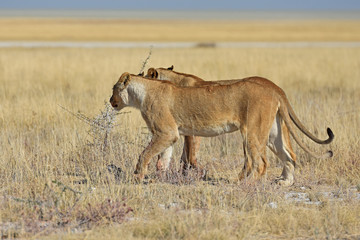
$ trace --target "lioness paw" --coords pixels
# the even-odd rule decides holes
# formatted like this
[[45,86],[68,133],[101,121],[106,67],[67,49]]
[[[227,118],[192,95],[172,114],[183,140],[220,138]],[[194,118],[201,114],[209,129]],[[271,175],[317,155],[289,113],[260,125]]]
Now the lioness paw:
[[281,186],[286,186],[284,187],[292,186],[294,183],[295,182],[291,179],[286,179],[282,176],[277,178],[273,181],[277,184]]

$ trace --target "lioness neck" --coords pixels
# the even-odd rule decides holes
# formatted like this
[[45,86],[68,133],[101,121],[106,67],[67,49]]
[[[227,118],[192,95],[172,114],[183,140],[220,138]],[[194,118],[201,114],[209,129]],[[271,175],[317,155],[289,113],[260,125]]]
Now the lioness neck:
[[164,80],[173,81],[173,80],[176,76],[176,74],[171,71],[159,69],[160,70],[157,70],[159,74],[159,75],[158,79],[160,80]]
[[200,78],[190,74],[186,74],[167,70],[159,69],[158,72],[159,72],[159,76],[158,79],[161,80],[167,80],[172,82],[180,86],[187,86],[185,87],[191,86],[195,86],[202,85],[204,80]]
[[146,96],[146,86],[145,82],[136,80],[132,80],[127,89],[129,97],[129,106],[137,108],[137,109],[141,109],[141,107],[143,103]]

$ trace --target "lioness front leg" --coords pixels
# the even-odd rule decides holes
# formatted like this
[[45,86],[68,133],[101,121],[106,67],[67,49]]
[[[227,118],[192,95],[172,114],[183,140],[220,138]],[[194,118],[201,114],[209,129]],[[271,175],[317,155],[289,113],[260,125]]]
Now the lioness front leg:
[[169,167],[170,162],[173,150],[173,146],[170,146],[161,153],[159,159],[158,159],[156,167],[157,171],[166,171]]
[[185,136],[184,139],[184,143],[183,152],[181,157],[181,161],[183,165],[183,174],[185,174],[187,169],[188,170],[191,166],[192,168],[196,168],[198,167],[197,162],[197,156],[198,150],[199,152],[201,138],[200,137],[190,136]]
[[172,146],[178,139],[178,135],[168,134],[163,134],[159,135],[154,135],[151,141],[147,147],[145,149],[140,156],[134,173],[136,178],[139,180],[143,179],[147,171],[148,165],[151,159],[155,156]]

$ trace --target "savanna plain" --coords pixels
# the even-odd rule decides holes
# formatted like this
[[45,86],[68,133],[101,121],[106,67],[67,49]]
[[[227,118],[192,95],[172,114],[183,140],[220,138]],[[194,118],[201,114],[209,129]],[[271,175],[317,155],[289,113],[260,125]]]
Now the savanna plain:
[[[282,164],[268,151],[270,165],[265,181],[239,182],[235,180],[243,164],[242,138],[238,132],[217,137],[203,139],[198,158],[199,165],[208,171],[206,180],[199,180],[196,172],[189,172],[187,176],[181,175],[180,157],[184,140],[177,141],[169,172],[160,176],[156,172],[154,158],[149,167],[149,177],[141,184],[135,184],[131,178],[139,155],[150,140],[151,136],[137,109],[127,109],[115,114],[108,103],[113,86],[123,72],[139,73],[150,49],[143,48],[0,48],[0,238],[94,239],[360,239],[360,47],[219,48],[212,46],[179,49],[175,48],[152,49],[146,67],[168,67],[174,64],[174,70],[195,74],[207,80],[232,79],[258,75],[270,79],[285,91],[296,113],[309,130],[321,138],[326,138],[326,127],[331,127],[336,137],[330,145],[320,146],[302,136],[302,140],[315,152],[333,150],[333,158],[322,160],[312,158],[293,142],[294,149],[298,159],[295,171],[295,185],[288,187],[280,187],[272,181],[281,174]],[[294,35],[296,40],[358,41],[359,24],[341,22],[331,25],[320,23],[278,23],[273,25],[276,36],[282,36],[280,41],[293,40],[286,37],[291,31],[301,33],[309,39]],[[85,21],[75,23],[62,20],[53,28],[51,40],[61,40],[57,33],[63,31],[74,35],[77,40],[98,40],[96,31],[84,31],[85,38],[80,30]],[[3,31],[1,40],[30,40],[29,22],[22,19],[1,19],[0,26],[7,21],[14,21],[14,32]],[[246,30],[244,23],[236,23],[240,26],[236,35],[249,39],[240,39],[229,32],[235,41],[271,40],[271,31],[263,32],[254,28]],[[34,30],[48,25],[49,20],[32,20]],[[213,26],[220,31],[238,26],[223,22],[223,26]],[[209,28],[205,35],[221,41],[218,34]],[[158,40],[149,28],[157,26],[149,24],[146,28],[150,40]],[[305,25],[312,29],[318,26],[316,36],[306,33]],[[93,28],[97,26],[101,32],[106,25],[88,24]],[[133,36],[130,40],[144,41],[140,36]],[[116,40],[129,41],[118,33]],[[190,39],[185,40],[204,41],[209,37]],[[204,29],[204,22],[192,27]],[[23,24],[24,31],[17,30],[21,28],[16,22]],[[173,23],[166,26],[172,31]],[[139,34],[136,28],[131,34]],[[286,28],[276,27],[285,24]],[[264,26],[271,27],[267,21]]]

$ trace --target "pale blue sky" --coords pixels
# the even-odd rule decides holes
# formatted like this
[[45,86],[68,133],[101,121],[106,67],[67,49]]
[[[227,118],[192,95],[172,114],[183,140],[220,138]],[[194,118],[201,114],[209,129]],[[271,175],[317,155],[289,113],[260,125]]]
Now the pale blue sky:
[[0,9],[57,9],[61,10],[65,9],[88,10],[102,9],[121,10],[130,9],[139,10],[143,9],[154,10],[334,10],[360,10],[360,0],[0,0]]

